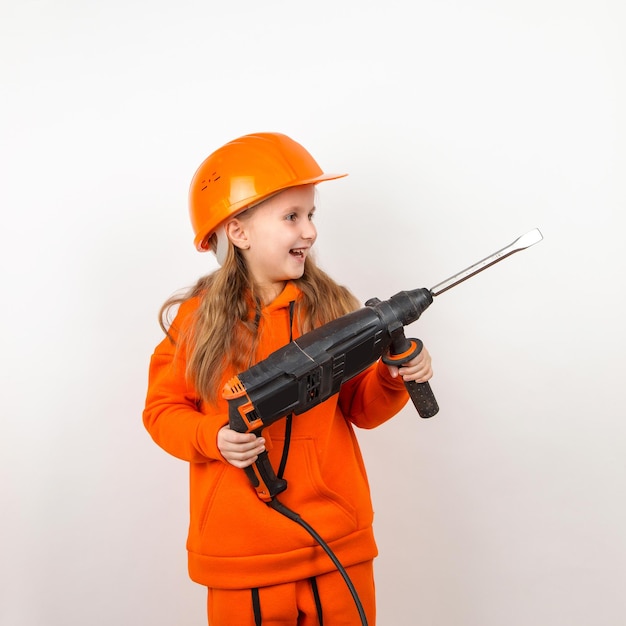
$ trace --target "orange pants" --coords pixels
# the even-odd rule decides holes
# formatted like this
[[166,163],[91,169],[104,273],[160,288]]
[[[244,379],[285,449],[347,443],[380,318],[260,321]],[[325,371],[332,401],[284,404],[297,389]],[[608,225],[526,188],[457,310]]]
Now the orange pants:
[[[257,598],[253,599],[257,592],[249,589],[239,590],[229,590],[209,588],[207,604],[209,626],[256,626],[259,622],[259,612],[261,626],[320,626],[314,590],[316,584],[324,626],[354,626],[360,623],[359,613],[352,595],[341,574],[337,571],[315,577],[314,581],[306,580],[259,588]],[[368,626],[375,626],[375,594],[373,574],[373,563],[370,561],[345,568],[356,590],[367,617]],[[256,618],[254,606],[256,602],[258,608]]]

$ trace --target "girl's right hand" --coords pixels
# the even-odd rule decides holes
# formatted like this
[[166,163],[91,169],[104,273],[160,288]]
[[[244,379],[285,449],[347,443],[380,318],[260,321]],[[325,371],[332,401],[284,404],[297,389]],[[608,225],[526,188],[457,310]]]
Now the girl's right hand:
[[249,466],[257,460],[259,454],[265,450],[265,439],[257,436],[252,433],[242,433],[232,430],[228,426],[224,426],[218,431],[217,440],[217,445],[222,455],[229,463],[238,468],[242,469]]

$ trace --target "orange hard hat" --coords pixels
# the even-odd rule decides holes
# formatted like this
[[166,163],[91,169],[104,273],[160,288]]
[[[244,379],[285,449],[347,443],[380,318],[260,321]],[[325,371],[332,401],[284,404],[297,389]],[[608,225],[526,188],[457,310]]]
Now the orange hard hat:
[[301,185],[313,184],[342,177],[347,174],[325,174],[309,152],[302,146],[284,134],[274,133],[258,133],[243,136],[224,145],[205,159],[196,172],[191,182],[189,194],[189,209],[191,222],[195,235],[194,244],[199,251],[209,250],[209,239],[219,226],[230,217],[284,189]]

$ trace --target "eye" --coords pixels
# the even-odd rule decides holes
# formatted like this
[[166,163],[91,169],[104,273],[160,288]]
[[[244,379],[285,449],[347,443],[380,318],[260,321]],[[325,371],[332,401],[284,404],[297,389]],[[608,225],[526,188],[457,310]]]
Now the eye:
[[287,215],[286,215],[285,219],[289,221],[296,221],[297,218],[297,214],[294,212]]

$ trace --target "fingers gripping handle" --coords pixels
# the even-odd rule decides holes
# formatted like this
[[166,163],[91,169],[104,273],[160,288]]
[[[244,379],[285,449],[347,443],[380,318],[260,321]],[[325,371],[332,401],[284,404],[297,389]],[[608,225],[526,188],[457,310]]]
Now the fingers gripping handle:
[[[389,354],[381,358],[385,364],[400,367],[418,355],[419,355],[423,348],[423,343],[418,339],[407,339],[402,332],[398,332],[391,345]],[[405,381],[405,386],[414,405],[419,415],[423,418],[430,418],[438,413],[439,407],[436,399],[428,382]]]

